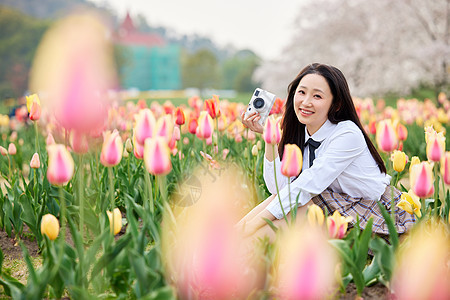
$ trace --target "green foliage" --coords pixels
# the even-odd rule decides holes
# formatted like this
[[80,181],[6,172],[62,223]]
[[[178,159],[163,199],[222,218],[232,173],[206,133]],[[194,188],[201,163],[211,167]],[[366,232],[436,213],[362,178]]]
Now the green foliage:
[[220,80],[219,64],[217,59],[215,55],[210,50],[206,49],[202,49],[192,54],[185,53],[185,57],[182,61],[182,79],[184,87],[196,87],[200,89],[211,88],[218,88]]
[[241,51],[236,54],[231,58],[227,60],[223,63],[222,70],[222,88],[227,89],[233,89],[239,92],[253,92],[256,87],[258,87],[261,83],[253,82],[252,76],[255,70],[260,64],[260,60],[253,52],[249,51]]

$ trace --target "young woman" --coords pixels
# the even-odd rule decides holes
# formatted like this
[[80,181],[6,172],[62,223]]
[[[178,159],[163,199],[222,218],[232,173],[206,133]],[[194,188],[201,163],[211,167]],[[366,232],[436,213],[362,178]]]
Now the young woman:
[[[360,220],[360,225],[363,229],[370,217],[374,217],[373,232],[386,235],[388,231],[377,202],[381,202],[390,213],[391,197],[390,176],[386,174],[384,163],[376,149],[363,129],[356,112],[345,77],[340,70],[332,66],[315,63],[305,67],[289,85],[285,111],[281,124],[282,137],[275,154],[271,145],[265,146],[264,173],[265,184],[272,195],[247,214],[238,224],[249,235],[256,237],[268,236],[273,239],[275,234],[264,219],[269,219],[278,227],[287,226],[282,212],[289,215],[292,203],[298,197],[298,218],[304,217],[308,206],[315,203],[330,214],[337,210],[344,216],[352,216],[354,226],[358,215]],[[287,178],[281,174],[281,160],[285,144],[297,144],[303,153],[303,165],[301,173],[295,178]],[[395,206],[395,224],[398,232],[403,234],[415,221],[415,217]],[[263,127],[257,122],[261,117],[255,113],[245,118],[242,114],[243,124],[253,131],[259,133],[263,133]],[[395,205],[400,199],[401,192],[394,188]],[[274,162],[276,166],[279,196],[277,194],[274,173]],[[290,179],[290,198],[287,184]]]

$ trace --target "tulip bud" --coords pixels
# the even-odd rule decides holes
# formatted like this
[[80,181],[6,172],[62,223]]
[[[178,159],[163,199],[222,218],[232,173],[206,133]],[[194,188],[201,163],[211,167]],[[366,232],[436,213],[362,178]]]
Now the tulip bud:
[[40,119],[41,113],[41,108],[40,104],[36,101],[33,101],[31,108],[31,109],[29,112],[29,114],[30,120],[34,121],[38,121]]
[[144,146],[138,143],[136,139],[136,135],[134,133],[133,135],[133,143],[134,147],[133,148],[133,152],[136,158],[138,159],[142,159],[144,155]]
[[67,183],[72,178],[74,171],[74,162],[72,157],[65,146],[61,144],[55,144],[47,146],[49,160],[48,163],[47,176],[48,180],[51,184],[58,185],[62,185]]
[[341,216],[341,214],[336,210],[333,214],[332,216],[327,218],[327,225],[330,238],[335,239],[340,239],[344,237],[346,233],[348,226],[348,222],[352,221],[352,217],[347,217]]
[[197,119],[193,118],[192,117],[189,121],[188,128],[190,133],[195,135],[197,130],[198,124]]
[[410,177],[410,185],[414,194],[421,198],[425,198],[431,196],[434,192],[432,168],[431,164],[427,162],[422,162],[422,163],[411,166]]
[[100,157],[100,161],[104,166],[109,167],[114,166],[120,163],[122,156],[123,148],[123,144],[122,139],[116,129],[112,133],[108,131],[104,135],[104,141]]
[[42,217],[41,224],[41,233],[46,235],[50,240],[55,240],[57,237],[59,233],[59,223],[57,219],[54,215],[51,214],[47,214]]
[[136,116],[135,114],[135,120],[136,120],[134,128],[134,133],[136,136],[136,141],[142,145],[144,145],[144,143],[146,138],[150,138],[154,136],[155,122],[156,124],[155,118],[151,110],[147,108],[143,109],[142,108]]
[[396,133],[394,129],[393,130],[392,122],[389,120],[383,120],[381,121],[380,121],[377,127],[376,134],[376,138],[377,144],[380,150],[384,152],[390,152],[396,149],[398,145],[398,142]]
[[206,111],[202,111],[198,119],[198,125],[196,133],[196,136],[202,139],[206,139],[212,136],[212,134],[214,130],[214,125],[212,117]]
[[262,144],[260,140],[258,140],[256,144],[259,151],[260,150],[262,149]]
[[46,145],[50,145],[55,144],[55,141],[53,135],[50,133],[49,133],[46,139]]
[[14,155],[18,152],[17,151],[16,147],[14,143],[10,143],[8,147],[8,154],[10,155]]
[[133,146],[132,142],[130,138],[128,138],[125,143],[125,146],[126,152],[131,153],[133,150]]
[[120,208],[115,208],[112,213],[109,211],[107,211],[107,215],[109,220],[110,226],[110,230],[114,235],[118,234],[121,230],[122,226],[122,215],[119,209]]
[[279,126],[279,123],[277,122],[272,118],[268,118],[268,119],[265,125],[264,130],[263,137],[265,142],[268,144],[274,145],[279,143],[281,138],[281,134]]
[[284,149],[282,161],[281,166],[281,173],[287,177],[291,177],[298,176],[302,168],[303,159],[301,151],[299,147],[295,144],[286,144]]
[[253,146],[251,151],[253,156],[257,156],[258,154],[258,148],[256,144],[254,145]]
[[407,158],[405,153],[401,151],[394,150],[393,154],[392,155],[393,166],[394,170],[398,172],[402,172],[404,169],[407,162]]
[[175,119],[176,117],[175,123],[180,126],[184,124],[185,122],[185,115],[182,108],[178,106],[175,112]]
[[410,167],[409,168],[410,173],[411,171],[412,166],[420,163],[420,161],[419,157],[415,156],[414,155],[411,159]]
[[443,157],[442,159],[441,166],[440,170],[441,170],[442,177],[444,181],[445,184],[450,185],[450,153],[448,150]]
[[398,139],[401,141],[405,141],[407,139],[408,131],[406,127],[403,124],[399,123],[398,123],[396,128]]
[[313,204],[308,207],[307,216],[308,221],[311,226],[319,225],[320,227],[324,223],[324,219],[325,219],[323,211],[318,205],[314,204]]
[[164,138],[160,137],[156,137],[154,138],[148,139],[145,141],[144,152],[144,162],[147,170],[150,174],[157,175],[166,175],[171,171],[172,167],[170,157],[170,151],[168,147],[167,143]]
[[40,167],[40,162],[39,155],[38,153],[34,153],[30,162],[30,167],[36,169]]
[[1,146],[0,147],[0,152],[2,156],[4,156],[8,155],[8,150],[5,148]]

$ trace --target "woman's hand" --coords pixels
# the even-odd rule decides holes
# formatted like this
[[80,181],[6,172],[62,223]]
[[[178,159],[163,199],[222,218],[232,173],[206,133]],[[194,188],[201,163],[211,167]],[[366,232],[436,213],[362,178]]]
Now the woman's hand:
[[245,117],[245,111],[244,111],[241,116],[242,123],[247,127],[254,132],[262,134],[264,130],[263,126],[259,123],[258,122],[261,118],[261,116],[256,112],[253,113],[246,118]]

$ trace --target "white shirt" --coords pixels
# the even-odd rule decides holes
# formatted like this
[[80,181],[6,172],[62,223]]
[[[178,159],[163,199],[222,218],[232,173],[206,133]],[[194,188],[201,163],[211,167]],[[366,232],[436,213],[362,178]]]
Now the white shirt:
[[[343,193],[355,198],[362,198],[370,200],[379,200],[390,182],[391,177],[381,172],[370,152],[360,129],[351,121],[344,121],[334,124],[327,120],[317,132],[310,136],[305,128],[305,143],[310,137],[322,144],[315,150],[315,159],[311,168],[309,164],[309,148],[305,147],[303,153],[303,165],[301,174],[290,183],[290,199],[289,197],[288,180],[293,180],[281,174],[281,162],[279,156],[271,163],[265,157],[263,174],[267,189],[273,194],[277,194],[274,173],[274,162],[281,202],[286,215],[294,205],[298,196],[298,205],[305,205],[313,197],[320,194],[328,188],[334,192]],[[278,219],[284,218],[278,195],[266,208],[270,212]]]

